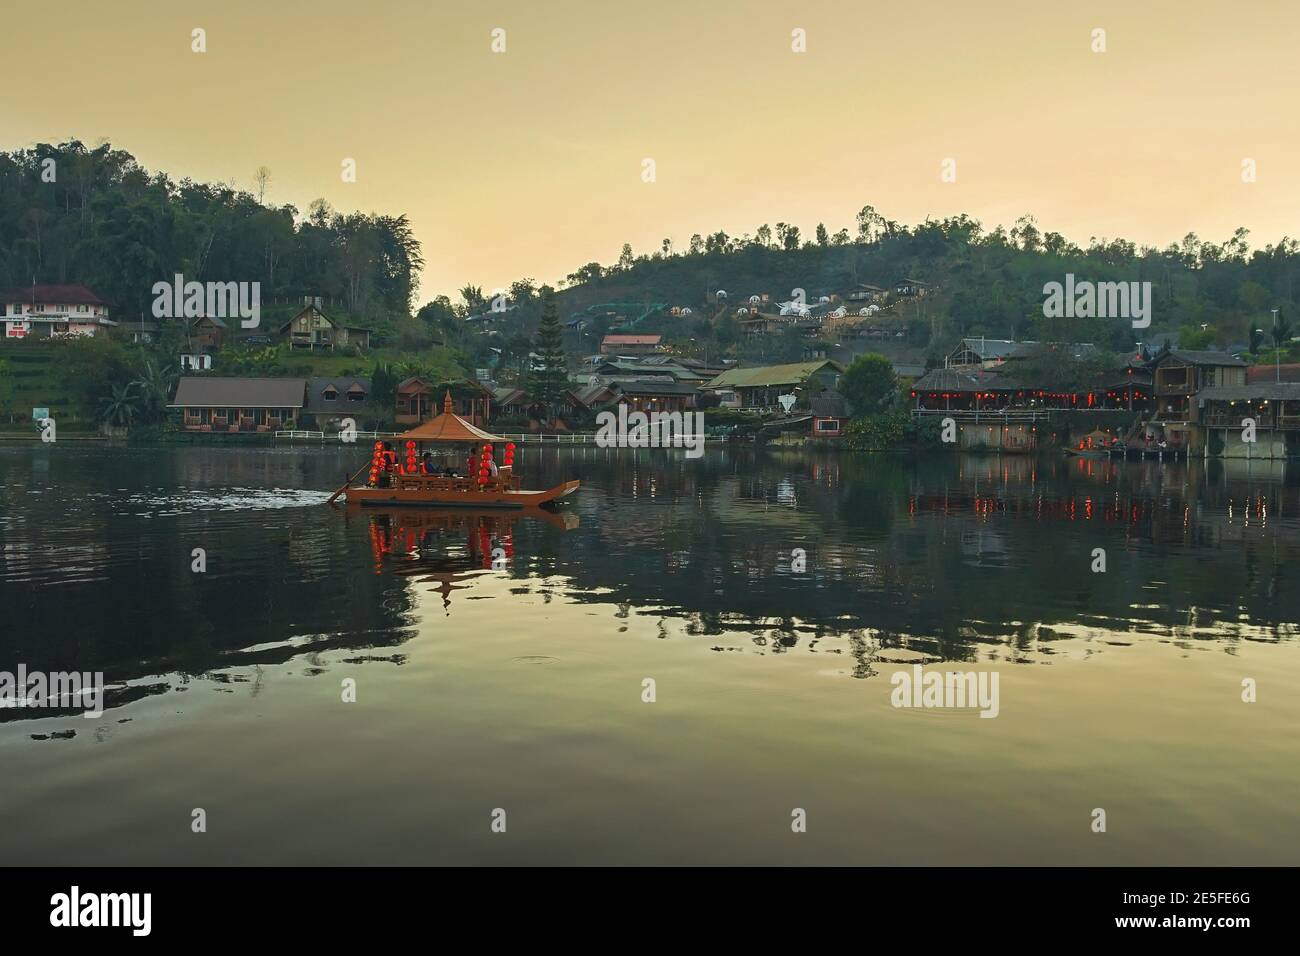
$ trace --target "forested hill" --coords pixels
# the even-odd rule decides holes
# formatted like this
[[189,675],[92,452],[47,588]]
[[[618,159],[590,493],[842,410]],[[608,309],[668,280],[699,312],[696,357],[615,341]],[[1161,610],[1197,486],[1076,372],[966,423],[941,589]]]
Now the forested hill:
[[188,281],[260,281],[263,301],[318,294],[344,302],[352,315],[379,318],[410,315],[423,259],[404,215],[340,214],[319,199],[304,213],[291,206],[267,207],[254,195],[223,184],[204,184],[147,171],[128,153],[105,144],[91,149],[76,141],[46,145],[0,154],[0,289],[34,284],[82,283],[94,289],[121,316],[150,315],[153,283],[182,273]]
[[[1220,243],[1190,235],[1165,249],[1139,248],[1124,239],[1091,239],[1081,246],[1024,216],[1011,227],[986,227],[966,215],[907,226],[864,206],[851,224],[818,225],[805,235],[793,224],[760,225],[750,234],[693,236],[683,249],[664,239],[653,251],[636,253],[629,244],[608,267],[592,261],[557,281],[561,317],[596,316],[581,339],[568,334],[570,354],[591,353],[603,331],[653,303],[692,309],[686,318],[660,311],[642,323],[682,349],[725,350],[751,360],[783,360],[800,349],[798,342],[773,336],[744,342],[734,312],[750,294],[767,294],[777,303],[801,288],[811,302],[863,282],[890,288],[903,277],[918,279],[937,289],[919,308],[908,302],[886,310],[912,348],[938,355],[960,335],[1090,341],[1119,352],[1160,331],[1177,331],[1185,349],[1260,343],[1255,329],[1272,330],[1272,309],[1281,309],[1284,330],[1295,313],[1300,244],[1286,236],[1254,249],[1244,228]],[[497,304],[514,306],[481,324],[462,320],[491,311],[492,295],[471,284],[446,296],[427,289],[415,298],[423,257],[405,216],[336,212],[318,200],[305,213],[291,206],[269,207],[250,192],[147,171],[126,151],[71,142],[0,153],[0,287],[78,282],[90,286],[123,317],[150,312],[153,284],[181,272],[190,281],[260,281],[264,302],[319,294],[342,304],[353,317],[387,324],[392,343],[429,336],[455,346],[475,367],[492,360],[494,349],[525,357],[540,315],[539,281],[521,277]],[[1063,281],[1067,273],[1081,280],[1152,282],[1152,325],[1139,336],[1126,320],[1043,318],[1043,284]],[[407,323],[417,305],[421,324]]]

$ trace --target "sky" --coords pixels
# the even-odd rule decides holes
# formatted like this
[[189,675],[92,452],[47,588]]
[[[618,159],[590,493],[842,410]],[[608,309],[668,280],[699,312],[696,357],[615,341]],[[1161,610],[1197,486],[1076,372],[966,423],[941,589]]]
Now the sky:
[[[77,138],[91,146],[106,138],[153,170],[255,190],[255,169],[271,168],[267,202],[307,208],[319,196],[339,210],[408,215],[427,259],[419,300],[472,283],[492,292],[523,276],[552,284],[588,261],[612,263],[626,241],[637,254],[656,250],[665,236],[683,251],[693,233],[752,234],[761,223],[854,228],[854,215],[866,203],[900,223],[967,213],[991,228],[1027,214],[1082,246],[1095,236],[1165,246],[1191,232],[1219,242],[1244,225],[1257,247],[1300,232],[1300,132],[1294,96],[1300,82],[1300,6],[1292,0],[1094,2],[787,0],[510,0],[273,0],[69,0],[54,5],[5,1],[10,71],[0,90],[0,150]],[[192,52],[194,29],[206,31],[206,53]],[[341,179],[344,159],[356,161],[356,182]],[[1243,181],[1243,161],[1254,163],[1254,182]],[[497,30],[504,30],[504,52],[493,52]]]

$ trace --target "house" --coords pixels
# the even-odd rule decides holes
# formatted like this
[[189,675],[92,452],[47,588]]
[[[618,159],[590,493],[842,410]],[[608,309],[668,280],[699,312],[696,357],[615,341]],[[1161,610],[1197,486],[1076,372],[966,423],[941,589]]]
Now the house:
[[115,333],[118,337],[132,344],[149,344],[157,340],[161,333],[161,323],[155,321],[142,319],[137,321],[125,321],[118,324]]
[[622,355],[649,355],[659,350],[661,346],[662,336],[658,334],[628,334],[612,333],[604,336],[599,348],[600,354],[605,355],[611,354]]
[[627,404],[630,409],[640,411],[683,411],[695,408],[698,388],[695,383],[674,381],[660,378],[649,378],[640,380],[620,381],[610,385],[615,392],[614,404]]
[[116,323],[109,319],[109,308],[95,293],[82,284],[66,285],[33,285],[9,291],[0,296],[0,309],[5,327],[5,339],[15,339],[105,335]]
[[301,418],[303,425],[323,431],[341,429],[344,419],[351,418],[356,422],[374,417],[376,410],[370,402],[371,382],[370,378],[352,377],[341,377],[335,378],[315,377],[307,380],[305,404]]
[[[809,400],[823,392],[835,388],[844,369],[840,364],[831,360],[812,361],[771,366],[730,369],[702,386],[703,390],[715,392],[725,407],[737,407],[755,412],[786,411],[779,402],[780,395],[795,394],[797,406],[806,407]],[[726,403],[736,400],[740,403],[736,405]],[[729,393],[736,397],[731,399]]]
[[1180,424],[1195,423],[1197,405],[1191,398],[1203,389],[1227,386],[1243,386],[1247,384],[1247,367],[1245,362],[1224,352],[1212,351],[1174,350],[1158,355],[1145,366],[1152,373],[1152,386],[1155,402],[1155,416],[1153,421],[1163,424]]
[[856,303],[863,306],[870,304],[882,304],[888,300],[888,290],[866,282],[839,293],[840,298],[847,303]]
[[954,368],[975,368],[994,369],[1009,361],[1034,357],[1048,351],[1069,359],[1080,360],[1098,355],[1098,348],[1090,343],[1061,343],[991,339],[982,336],[963,338],[949,357],[948,364]]
[[843,397],[837,394],[824,394],[810,400],[812,419],[811,433],[814,438],[838,438],[842,436],[844,425],[849,417],[847,405]]
[[1278,382],[1300,382],[1300,364],[1263,364],[1248,367],[1246,371],[1246,384],[1258,384]]
[[[492,407],[493,419],[501,418],[522,419],[542,419],[545,410],[525,389],[514,386],[505,386],[493,389]],[[563,393],[562,400],[555,406],[562,406],[566,413],[570,414],[585,410],[588,406],[581,400],[577,389],[568,389]]]
[[182,353],[179,357],[179,366],[182,371],[207,371],[211,369],[213,358],[210,353]]
[[465,381],[441,383],[414,376],[401,381],[396,388],[396,405],[395,420],[398,425],[417,425],[443,412],[443,396],[450,392],[453,402],[453,412],[477,427],[486,427],[490,419],[493,394],[491,389],[478,381]]
[[1195,416],[1198,426],[1192,451],[1203,447],[1208,456],[1249,459],[1265,458],[1282,459],[1300,455],[1300,381],[1273,382],[1267,381],[1240,385],[1219,385],[1202,388],[1195,396]]
[[211,316],[201,316],[190,320],[190,339],[199,352],[219,352],[227,339],[228,327],[223,319]]
[[291,319],[278,329],[278,334],[287,336],[291,348],[330,349],[353,346],[362,350],[370,347],[371,334],[369,330],[354,326],[347,326],[328,317],[321,311],[317,300],[313,300]]
[[932,412],[972,412],[976,414],[1049,410],[1092,412],[1105,410],[1131,412],[1149,409],[1150,381],[1143,370],[1129,368],[1121,379],[1116,372],[1098,374],[1094,381],[1069,386],[1047,379],[1022,379],[1011,366],[1011,371],[976,368],[935,368],[914,381],[910,388],[910,396],[915,400],[917,413]]
[[188,431],[223,433],[249,432],[266,432],[293,427],[304,408],[306,381],[299,378],[254,378],[188,377],[179,379],[175,396],[167,407],[180,410],[182,428]]
[[928,284],[919,280],[911,278],[904,278],[895,283],[894,292],[896,296],[904,298],[914,297],[919,298],[926,296],[931,288]]

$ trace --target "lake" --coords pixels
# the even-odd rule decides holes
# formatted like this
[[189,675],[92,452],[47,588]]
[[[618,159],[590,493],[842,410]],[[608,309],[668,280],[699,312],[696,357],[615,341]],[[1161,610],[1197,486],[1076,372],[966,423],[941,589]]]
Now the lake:
[[[532,488],[579,476],[584,487],[551,517],[351,511],[324,502],[367,451],[332,447],[115,446],[68,442],[0,446],[0,671],[102,671],[108,688],[102,717],[14,706],[0,710],[0,860],[5,864],[831,863],[836,864],[1294,864],[1300,835],[1300,471],[1280,464],[1135,463],[952,455],[920,461],[797,450],[710,447],[698,460],[679,452],[522,447],[517,468]],[[997,708],[896,706],[895,682],[919,672],[996,676]]]

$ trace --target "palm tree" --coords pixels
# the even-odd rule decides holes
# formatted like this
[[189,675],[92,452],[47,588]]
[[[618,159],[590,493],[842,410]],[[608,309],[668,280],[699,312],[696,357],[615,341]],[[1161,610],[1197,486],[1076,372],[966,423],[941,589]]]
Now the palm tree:
[[104,422],[111,426],[128,425],[134,421],[138,410],[138,397],[132,394],[133,383],[125,385],[112,385],[112,395],[101,399],[101,416]]
[[156,421],[161,419],[177,378],[177,373],[172,367],[154,367],[152,361],[146,359],[140,378],[129,384],[139,390],[139,398],[141,409],[150,420]]

